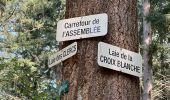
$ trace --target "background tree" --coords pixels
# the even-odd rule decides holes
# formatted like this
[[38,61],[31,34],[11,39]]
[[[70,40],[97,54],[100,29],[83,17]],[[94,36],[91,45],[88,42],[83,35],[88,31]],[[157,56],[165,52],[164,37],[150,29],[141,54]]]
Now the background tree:
[[152,82],[152,54],[149,47],[150,47],[150,46],[152,42],[151,24],[150,21],[149,22],[146,18],[148,17],[150,10],[150,1],[148,0],[143,0],[143,38],[144,36],[143,40],[144,46],[143,51],[144,67],[144,75],[143,79],[144,83],[143,98],[143,100],[150,100],[151,98]]
[[[168,40],[169,30],[169,19],[168,15],[169,11],[169,1],[167,0],[150,0],[150,14],[146,16],[145,17],[145,21],[151,23],[151,28],[152,28],[151,32],[152,36],[149,37],[152,38],[152,39],[148,48],[147,50],[143,45],[140,51],[148,50],[147,51],[151,57],[148,57],[153,59],[150,59],[150,68],[152,68],[153,72],[153,90],[149,93],[148,91],[147,95],[151,94],[153,95],[149,96],[152,100],[159,99],[166,99],[170,98],[168,96],[169,86],[166,85],[170,82],[166,80],[169,79],[169,73],[167,73],[169,66],[169,44]],[[141,27],[140,33],[143,32],[143,27],[145,27],[147,26],[143,24],[141,20],[139,20],[139,24]],[[141,0],[139,0],[139,19],[141,19],[140,15],[141,16],[144,16],[140,13],[142,10],[140,9],[141,7]],[[141,38],[145,37],[142,34],[141,33]],[[146,89],[147,88],[143,89],[145,92],[146,94]],[[146,62],[145,56],[144,59]],[[145,2],[147,1],[145,0],[144,0]],[[142,43],[141,43],[142,45],[144,44]],[[152,71],[149,72],[152,73]],[[146,76],[149,77],[151,76]],[[144,84],[146,85],[145,82]],[[145,39],[147,39],[146,37]],[[151,82],[150,84],[152,84]],[[142,25],[144,26],[141,26]]]
[[151,46],[151,50],[153,54],[153,87],[153,94],[152,99],[158,99],[165,100],[170,98],[169,94],[170,90],[170,86],[166,84],[170,84],[170,81],[167,81],[170,79],[170,75],[169,71],[170,65],[169,61],[170,55],[169,51],[170,47],[168,44],[169,44],[168,37],[170,29],[169,26],[170,20],[169,16],[170,8],[170,4],[169,0],[161,0],[163,1],[155,0],[151,0],[151,12],[149,16],[148,15],[148,20],[152,21],[151,22],[153,37],[153,42]]
[[1,90],[2,92],[12,96],[16,96],[20,98],[31,99],[37,100],[38,99],[55,99],[58,95],[58,89],[59,84],[56,84],[55,76],[51,74],[53,72],[48,68],[47,63],[48,55],[55,51],[58,46],[58,44],[55,39],[56,29],[56,24],[59,19],[62,18],[64,11],[64,1],[56,0],[10,0],[12,1],[7,1],[4,10],[1,20],[0,28],[1,36],[0,34],[1,40],[1,53],[0,72]]

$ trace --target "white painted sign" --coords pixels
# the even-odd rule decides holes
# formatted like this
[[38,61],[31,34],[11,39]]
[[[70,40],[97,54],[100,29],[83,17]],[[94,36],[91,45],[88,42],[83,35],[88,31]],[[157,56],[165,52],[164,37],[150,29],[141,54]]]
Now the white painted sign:
[[108,26],[108,15],[105,13],[101,14],[100,14],[85,16],[72,18],[68,19],[60,20],[57,24],[57,31],[56,40],[59,41],[75,40],[76,39],[87,38],[92,37],[103,36],[107,34]]
[[51,67],[67,59],[71,57],[77,53],[77,42],[75,42],[70,45],[61,50],[53,55],[49,57],[48,62],[48,66]]
[[132,75],[140,77],[142,76],[142,56],[140,54],[124,49],[108,44],[107,43],[99,42],[98,47],[98,64],[101,66],[111,69]]

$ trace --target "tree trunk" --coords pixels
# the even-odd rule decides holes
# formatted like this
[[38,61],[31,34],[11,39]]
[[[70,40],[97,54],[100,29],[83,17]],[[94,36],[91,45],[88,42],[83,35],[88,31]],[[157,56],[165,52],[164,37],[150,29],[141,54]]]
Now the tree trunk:
[[[65,18],[69,18],[87,15],[103,13],[108,13],[108,33],[106,36],[91,38],[86,39],[76,40],[78,44],[78,51],[76,55],[63,62],[63,80],[69,80],[70,86],[69,92],[64,94],[62,98],[64,100],[140,100],[139,79],[138,77],[133,76],[98,66],[97,61],[97,48],[99,41],[101,41],[123,48],[127,49],[131,51],[138,52],[138,43],[137,10],[137,0],[80,0],[66,0],[66,13]],[[64,47],[73,42],[74,41],[67,41],[69,42],[64,42],[63,47]]]
[[144,59],[144,87],[143,96],[143,100],[151,100],[151,96],[152,84],[152,55],[150,51],[149,47],[151,44],[152,39],[151,28],[150,22],[148,22],[146,18],[149,14],[150,7],[150,3],[149,0],[144,0],[143,5],[143,26],[144,30],[143,28],[144,42],[144,51],[143,55]]

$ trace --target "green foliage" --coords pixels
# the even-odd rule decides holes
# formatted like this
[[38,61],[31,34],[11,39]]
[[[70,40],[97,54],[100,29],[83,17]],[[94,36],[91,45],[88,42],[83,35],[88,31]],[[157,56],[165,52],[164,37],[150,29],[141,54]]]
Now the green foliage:
[[[149,16],[147,16],[147,19],[150,23],[151,21],[152,37],[152,42],[149,48],[150,55],[152,55],[152,59],[153,77],[153,85],[152,96],[152,100],[168,100],[170,96],[170,87],[166,84],[170,84],[170,80],[169,82],[170,76],[170,53],[170,44],[169,37],[168,37],[170,33],[170,15],[169,17],[170,11],[170,0],[150,0],[151,6],[151,8]],[[141,41],[143,37],[142,34],[143,30],[143,20],[141,16],[143,16],[142,13],[142,0],[139,0],[138,6],[139,12],[138,10],[139,25],[140,29],[139,31],[141,39],[140,40],[141,45],[143,45],[142,41]],[[141,51],[143,51],[143,46],[141,46]]]
[[64,80],[61,84],[59,90],[59,94],[60,96],[63,95],[63,94],[68,92],[69,90],[69,81],[68,80]]
[[170,64],[168,61],[170,57],[170,44],[167,37],[169,33],[170,29],[170,19],[169,15],[170,11],[170,1],[168,0],[151,0],[151,12],[149,16],[148,15],[148,19],[151,23],[152,27],[153,38],[152,41],[153,41],[151,45],[150,46],[150,52],[152,53],[153,57],[152,64],[153,62],[153,92],[152,99],[155,100],[163,99],[164,100],[169,99],[170,88],[168,84],[170,84],[170,80],[169,82],[170,76],[170,72],[169,67],[170,69]]
[[151,12],[147,19],[148,20],[151,22],[152,26],[152,30],[157,30],[163,32],[161,31],[166,31],[166,22],[165,15],[159,12],[152,11],[154,12]]
[[[50,74],[52,70],[48,68],[47,64],[47,60],[50,53],[55,50],[58,46],[55,38],[57,21],[64,16],[64,9],[65,1],[57,0],[13,0],[9,1],[5,1],[6,5],[4,7],[3,13],[0,20],[0,56],[1,54],[0,61],[0,92],[4,92],[7,99],[11,96],[17,97],[23,99],[39,100],[46,99],[52,100],[58,98],[58,90],[56,82],[55,83],[52,75]],[[1,93],[0,96],[1,97]]]

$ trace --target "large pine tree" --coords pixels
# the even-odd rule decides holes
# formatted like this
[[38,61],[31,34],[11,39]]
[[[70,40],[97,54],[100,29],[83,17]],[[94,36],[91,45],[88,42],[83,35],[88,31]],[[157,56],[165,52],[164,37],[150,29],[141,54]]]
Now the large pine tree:
[[[109,17],[108,26],[108,33],[106,36],[86,39],[76,40],[78,43],[78,53],[74,56],[68,60],[64,61],[63,72],[63,80],[69,80],[70,84],[70,88],[68,93],[63,96],[62,99],[67,100],[94,100],[140,100],[139,79],[140,78],[112,70],[100,67],[97,63],[97,46],[99,41],[101,41],[123,48],[127,49],[131,51],[138,52],[138,44],[137,9],[137,0],[123,0],[119,1],[115,0],[66,0],[66,13],[65,17],[68,18],[87,15],[103,13],[107,13]],[[63,48],[69,44],[74,41],[69,41],[64,43]]]

